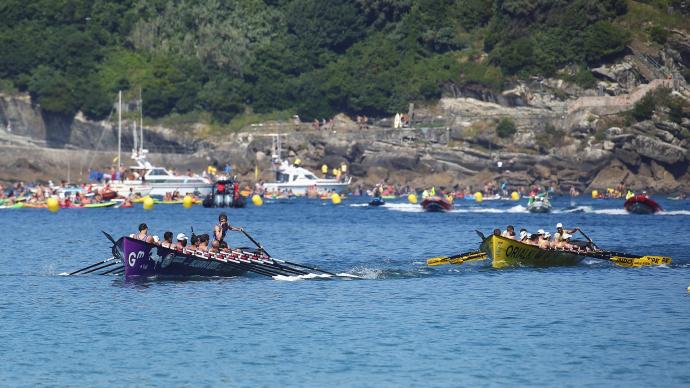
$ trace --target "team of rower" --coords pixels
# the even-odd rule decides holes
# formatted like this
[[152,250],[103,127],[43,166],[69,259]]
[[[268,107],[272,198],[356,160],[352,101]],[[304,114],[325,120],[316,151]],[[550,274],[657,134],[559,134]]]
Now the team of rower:
[[214,226],[213,231],[213,242],[210,241],[211,238],[209,234],[193,235],[188,247],[188,237],[183,233],[179,233],[176,237],[177,242],[173,242],[173,233],[169,231],[164,232],[163,241],[159,241],[158,237],[149,234],[148,227],[145,223],[140,224],[138,233],[130,235],[131,238],[160,246],[166,248],[182,250],[183,249],[188,249],[205,252],[216,253],[230,249],[225,239],[227,231],[238,231],[243,232],[244,228],[232,226],[228,223],[228,218],[225,213],[221,213],[218,218],[219,223]]
[[524,228],[521,229],[519,235],[516,235],[514,226],[510,225],[502,233],[500,229],[494,229],[494,235],[500,236],[516,240],[526,244],[537,246],[543,249],[580,249],[581,247],[570,242],[573,234],[581,230],[579,227],[572,229],[564,229],[562,224],[558,223],[556,226],[556,233],[553,234],[553,239],[550,233],[540,229],[535,233],[531,234]]

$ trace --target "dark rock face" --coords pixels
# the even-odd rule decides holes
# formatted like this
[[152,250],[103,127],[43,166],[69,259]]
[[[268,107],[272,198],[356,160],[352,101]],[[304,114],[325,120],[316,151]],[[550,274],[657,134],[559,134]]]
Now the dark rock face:
[[690,36],[683,32],[674,29],[667,39],[667,43],[669,47],[679,54],[682,64],[686,67],[690,67]]
[[637,152],[640,155],[653,160],[669,164],[673,164],[685,161],[687,149],[664,142],[660,140],[641,135],[638,135],[632,140],[630,150]]

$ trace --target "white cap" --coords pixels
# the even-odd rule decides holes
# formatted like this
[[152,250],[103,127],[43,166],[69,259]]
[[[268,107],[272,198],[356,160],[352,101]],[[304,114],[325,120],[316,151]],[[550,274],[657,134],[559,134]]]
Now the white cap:
[[563,228],[563,224],[561,223],[557,223],[556,228]]
[[520,234],[520,238],[523,239],[527,237],[528,236],[528,232],[524,231],[521,231]]
[[158,236],[154,235],[153,237],[153,241],[155,242],[159,242],[160,240]]
[[562,236],[562,239],[568,239],[572,237],[572,235],[565,232],[564,232]]
[[183,233],[179,233],[177,236],[177,240],[181,241],[182,240],[186,240],[188,239],[186,235]]
[[544,234],[544,238],[548,238],[547,239],[551,237],[551,234],[549,232],[545,232]]
[[538,235],[544,235],[545,233],[545,231],[543,229],[539,229],[537,232]]

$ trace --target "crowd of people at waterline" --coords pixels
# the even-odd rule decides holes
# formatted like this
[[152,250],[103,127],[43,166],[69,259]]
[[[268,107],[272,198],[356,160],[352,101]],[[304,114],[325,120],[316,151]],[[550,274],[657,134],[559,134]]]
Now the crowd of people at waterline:
[[493,232],[494,235],[519,241],[526,244],[537,246],[542,249],[552,249],[575,250],[583,249],[587,250],[591,248],[588,246],[583,247],[579,245],[570,243],[574,233],[580,231],[579,227],[571,229],[564,229],[562,223],[556,224],[556,231],[552,236],[550,232],[546,232],[544,229],[540,229],[535,233],[530,233],[523,227],[517,235],[514,226],[509,224],[504,232],[497,228]]
[[128,237],[170,249],[181,250],[190,250],[204,252],[217,253],[230,250],[230,248],[225,240],[228,231],[238,231],[242,232],[244,228],[233,226],[228,223],[228,216],[224,213],[220,213],[218,220],[219,222],[213,226],[211,234],[204,234],[198,235],[192,234],[191,238],[187,237],[184,233],[178,233],[174,242],[173,240],[174,232],[165,230],[162,241],[157,235],[150,234],[148,225],[144,223],[140,224],[137,233],[130,234]]

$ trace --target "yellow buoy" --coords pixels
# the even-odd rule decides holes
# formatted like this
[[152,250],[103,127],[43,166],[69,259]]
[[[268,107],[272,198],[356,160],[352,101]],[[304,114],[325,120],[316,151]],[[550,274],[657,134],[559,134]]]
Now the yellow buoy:
[[690,286],[688,286],[687,290],[690,292]]
[[341,198],[339,194],[335,193],[333,195],[332,193],[331,199],[332,203],[336,205],[341,203]]
[[514,201],[518,201],[520,198],[520,196],[518,192],[515,191],[511,193],[511,199]]
[[412,193],[408,195],[408,202],[412,204],[416,204],[417,202],[417,198],[415,194],[413,193]]
[[49,211],[54,213],[58,211],[59,209],[59,203],[56,197],[51,197],[47,199],[46,204]]
[[594,199],[598,198],[598,191],[596,190],[592,190],[591,194]]
[[154,200],[150,196],[146,196],[144,199],[143,204],[143,208],[146,210],[152,210],[154,206]]
[[186,208],[190,208],[193,206],[194,202],[193,198],[190,196],[188,195],[183,198],[183,207]]
[[483,200],[483,194],[480,192],[476,192],[474,197],[476,202],[482,202]]
[[258,194],[254,194],[252,197],[252,203],[256,206],[261,206],[263,205],[263,201],[262,198]]

